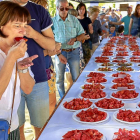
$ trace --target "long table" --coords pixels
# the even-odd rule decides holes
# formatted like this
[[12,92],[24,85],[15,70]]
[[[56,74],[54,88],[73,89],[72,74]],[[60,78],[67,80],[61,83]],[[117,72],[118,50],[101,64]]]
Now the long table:
[[[39,140],[46,140],[44,139],[51,140],[61,140],[62,137],[67,131],[75,129],[85,129],[90,128],[99,130],[102,134],[103,133],[106,138],[106,140],[111,140],[113,137],[114,132],[117,132],[119,128],[125,128],[130,129],[132,130],[138,128],[136,129],[140,130],[140,125],[138,124],[134,125],[124,124],[126,123],[121,123],[117,121],[113,118],[113,115],[114,111],[107,111],[109,114],[109,119],[106,121],[102,123],[92,125],[79,123],[72,119],[73,112],[68,111],[66,110],[62,107],[63,101],[62,101],[53,115],[50,119],[48,123],[47,122],[43,129],[38,139]],[[85,68],[77,80],[70,89],[66,95],[64,99],[64,100],[68,98],[77,98],[82,91],[82,90],[80,87],[85,84],[86,75],[90,73],[88,72],[95,71],[96,71],[98,67],[98,65],[99,64],[95,63],[95,57],[101,55],[102,49],[101,49],[108,40],[109,39],[104,39],[101,43],[99,47],[98,47]],[[135,82],[136,92],[140,93],[140,80],[139,76],[140,76],[139,68],[136,63],[131,67],[133,68],[137,71],[131,72],[127,72],[132,75],[131,79],[135,81]],[[110,89],[110,88],[113,84],[112,82],[113,78],[111,76],[112,74],[117,72],[118,71],[114,71],[112,72],[104,72],[106,75],[107,83],[103,84],[106,88],[104,90],[107,94],[107,98],[110,98],[111,93],[116,91]],[[137,99],[129,101],[123,101],[126,103],[138,103],[140,100],[140,95]],[[112,67],[115,69],[118,67]]]

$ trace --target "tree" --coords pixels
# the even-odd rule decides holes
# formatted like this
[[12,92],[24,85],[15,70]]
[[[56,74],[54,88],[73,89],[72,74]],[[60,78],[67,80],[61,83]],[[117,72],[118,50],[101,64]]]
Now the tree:
[[56,5],[55,0],[49,0],[48,5],[49,3],[49,12],[52,18],[53,17],[54,17],[56,13]]

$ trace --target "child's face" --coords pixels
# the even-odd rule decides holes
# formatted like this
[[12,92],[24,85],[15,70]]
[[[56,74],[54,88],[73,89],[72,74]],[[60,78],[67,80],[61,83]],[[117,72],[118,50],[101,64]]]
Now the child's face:
[[115,27],[111,27],[110,30],[112,32],[116,31],[115,30]]

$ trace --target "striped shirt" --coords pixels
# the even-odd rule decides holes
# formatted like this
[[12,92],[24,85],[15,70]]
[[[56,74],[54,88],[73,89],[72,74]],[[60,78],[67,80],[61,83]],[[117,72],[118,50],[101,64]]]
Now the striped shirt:
[[52,29],[55,37],[55,41],[60,43],[62,44],[61,49],[65,49],[78,48],[80,46],[80,42],[78,41],[75,42],[74,45],[69,45],[67,44],[70,40],[71,39],[84,33],[84,30],[77,18],[73,16],[68,14],[68,15],[64,22],[59,15],[56,15],[53,19],[52,17],[53,25]]

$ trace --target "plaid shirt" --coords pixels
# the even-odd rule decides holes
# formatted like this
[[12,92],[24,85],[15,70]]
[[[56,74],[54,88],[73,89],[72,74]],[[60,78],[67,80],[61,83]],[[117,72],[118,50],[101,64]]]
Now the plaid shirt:
[[77,18],[73,16],[68,14],[68,15],[65,21],[63,21],[59,15],[56,15],[53,19],[52,17],[53,25],[52,29],[55,36],[55,41],[60,43],[62,44],[61,49],[65,49],[78,48],[80,46],[80,42],[78,41],[75,42],[74,45],[70,45],[66,44],[71,40],[69,39],[75,38],[75,37],[80,35],[84,33],[84,30]]

